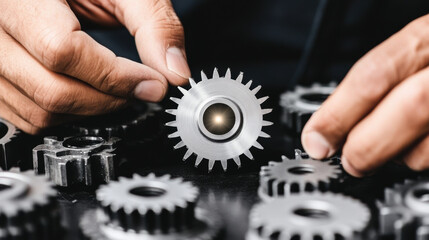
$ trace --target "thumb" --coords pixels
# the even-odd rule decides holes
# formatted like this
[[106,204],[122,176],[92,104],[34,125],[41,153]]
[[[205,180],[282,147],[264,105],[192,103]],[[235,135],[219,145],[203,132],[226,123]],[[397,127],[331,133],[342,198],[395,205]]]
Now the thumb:
[[181,85],[187,83],[190,73],[189,67],[186,58],[183,27],[172,6],[170,0],[114,0],[114,14],[126,27],[135,38],[138,51],[141,59],[143,63],[155,69],[164,75],[172,85]]

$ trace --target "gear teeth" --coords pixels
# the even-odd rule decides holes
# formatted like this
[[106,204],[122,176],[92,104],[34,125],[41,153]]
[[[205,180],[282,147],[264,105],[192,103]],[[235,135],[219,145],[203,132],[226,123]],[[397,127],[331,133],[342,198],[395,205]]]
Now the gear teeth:
[[[196,156],[195,166],[197,167],[203,159],[208,159],[209,171],[219,161],[222,166],[223,171],[227,170],[228,161],[235,161],[240,168],[242,162],[237,157],[243,154],[253,161],[253,157],[249,150],[253,147],[263,149],[263,146],[259,143],[258,138],[270,138],[268,134],[262,131],[262,127],[271,125],[274,123],[264,120],[264,115],[270,113],[273,109],[261,109],[261,104],[267,100],[268,96],[257,99],[256,95],[262,87],[258,86],[252,89],[252,79],[244,85],[242,82],[244,74],[240,72],[239,76],[235,79],[231,79],[231,71],[228,67],[224,77],[219,77],[219,72],[215,67],[212,79],[208,79],[205,73],[201,72],[201,81],[197,83],[192,79],[190,79],[191,89],[187,90],[179,88],[183,95],[180,99],[173,99],[179,106],[175,109],[169,109],[165,111],[177,118],[173,121],[169,122],[165,125],[172,127],[176,127],[177,131],[167,136],[170,138],[180,138],[180,142],[173,147],[174,149],[185,147],[192,150],[192,152],[187,152],[183,158],[184,161],[189,158],[194,152]],[[202,112],[212,104],[219,102],[229,106],[233,109],[234,114],[240,111],[251,111],[250,118],[245,121],[254,121],[261,128],[250,125],[245,125],[245,129],[238,131],[236,126],[242,126],[242,118],[235,118],[239,125],[236,122],[232,131],[224,134],[216,134],[209,131],[201,121]],[[231,140],[230,134],[234,135],[234,140],[239,142],[234,146],[241,146],[237,149],[225,150]],[[247,103],[245,107],[240,106],[235,101]],[[254,139],[249,143],[244,137]],[[215,149],[212,151],[206,151],[205,148]],[[200,139],[202,134],[205,139]],[[206,90],[210,87],[210,91]],[[244,112],[243,115],[248,115]]]
[[241,162],[239,156],[235,157],[233,159],[239,169],[241,166]]
[[274,198],[283,198],[288,196],[293,193],[323,191],[332,190],[340,181],[342,174],[340,166],[329,160],[325,161],[316,160],[309,158],[307,154],[303,153],[299,150],[295,150],[295,159],[290,159],[285,156],[281,156],[282,161],[278,162],[270,161],[267,166],[261,167],[260,176],[260,187],[258,192],[260,197],[264,200],[270,200]]
[[191,87],[195,87],[196,85],[196,83],[194,79],[193,78],[189,78],[189,82]]
[[178,86],[178,88],[183,95],[185,95],[189,92],[187,90],[180,86]]
[[225,78],[231,80],[231,72],[230,68],[228,68],[225,75]]
[[192,151],[188,149],[185,154],[183,158],[183,160],[187,160],[193,153]]
[[182,101],[178,98],[174,97],[170,97],[170,100],[176,103],[176,104],[180,104],[181,102]]
[[21,154],[22,143],[21,143],[20,139],[16,139],[20,132],[15,126],[4,119],[0,118],[0,126],[5,130],[1,136],[0,134],[0,168],[6,170],[10,169],[12,167],[16,167],[18,163],[17,160],[21,158],[20,154]]
[[219,79],[220,77],[219,76],[218,69],[216,68],[214,68],[213,74],[212,78],[215,79]]

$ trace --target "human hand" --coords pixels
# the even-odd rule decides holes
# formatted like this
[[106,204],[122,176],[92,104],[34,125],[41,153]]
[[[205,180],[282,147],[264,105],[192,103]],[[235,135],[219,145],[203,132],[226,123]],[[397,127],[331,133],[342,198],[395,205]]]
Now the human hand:
[[[92,1],[80,0],[69,1],[70,5],[65,0],[17,0],[15,1],[0,1],[0,65],[0,116],[11,122],[24,131],[32,134],[37,133],[44,128],[87,115],[93,115],[113,111],[123,106],[132,98],[148,101],[160,101],[167,91],[168,82],[174,85],[185,84],[190,74],[185,55],[183,29],[168,0],[96,0]],[[80,15],[86,16],[95,21],[109,25],[121,22],[135,38],[140,57],[145,65],[116,56],[113,52],[102,46],[81,30],[80,24],[73,11]]]
[[329,157],[342,147],[342,162],[346,171],[355,176],[360,177],[369,174],[388,161],[399,155],[404,155],[404,163],[414,170],[423,170],[429,168],[429,67],[429,14],[414,21],[368,53],[356,63],[336,90],[306,124],[302,134],[302,144],[309,155],[318,159]]

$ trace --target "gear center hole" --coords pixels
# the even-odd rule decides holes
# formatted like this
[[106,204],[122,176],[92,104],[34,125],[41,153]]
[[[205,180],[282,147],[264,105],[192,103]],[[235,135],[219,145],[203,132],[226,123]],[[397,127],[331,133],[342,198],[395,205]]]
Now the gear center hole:
[[4,137],[7,133],[8,132],[8,128],[6,124],[0,122],[0,139]]
[[293,211],[294,214],[302,217],[314,219],[329,219],[330,217],[330,216],[329,212],[324,210],[311,208],[299,208]]
[[163,189],[158,187],[147,186],[143,186],[141,187],[137,187],[130,190],[130,193],[135,195],[138,196],[146,198],[154,197],[158,197],[164,195],[166,192],[167,191]]
[[308,94],[303,94],[301,97],[304,101],[315,104],[321,105],[330,95],[331,94],[317,93],[306,93]]
[[82,136],[78,137],[74,137],[67,139],[63,142],[63,146],[68,148],[79,149],[86,148],[98,145],[104,143],[104,142],[103,138],[99,137],[87,136]]
[[416,189],[415,191],[414,189],[413,195],[420,201],[425,203],[429,203],[429,189]]
[[289,169],[288,168],[288,172],[296,175],[304,175],[314,173],[315,169],[313,167],[307,166],[296,166],[298,167],[293,167]]
[[228,105],[221,103],[217,103],[208,107],[205,111],[203,115],[203,123],[206,129],[213,134],[220,135],[226,134],[231,131],[235,124],[235,120],[236,120],[234,112]]

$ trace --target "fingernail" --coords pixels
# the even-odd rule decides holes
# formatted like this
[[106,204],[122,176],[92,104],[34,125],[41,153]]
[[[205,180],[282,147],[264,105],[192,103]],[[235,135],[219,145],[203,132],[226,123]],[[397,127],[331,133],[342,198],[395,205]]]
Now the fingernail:
[[312,132],[304,133],[302,143],[305,150],[310,156],[316,159],[321,159],[329,157],[335,153],[335,151],[330,145],[328,142],[320,133],[314,131]]
[[187,62],[183,54],[182,50],[176,47],[171,47],[167,50],[166,55],[166,60],[168,69],[183,78],[184,78],[188,79],[191,75],[189,67]]
[[349,173],[351,175],[355,177],[362,177],[365,175],[355,169],[349,162],[345,156],[342,156],[341,159],[342,165],[345,171]]
[[165,89],[164,91],[164,86],[160,81],[156,80],[146,80],[141,82],[135,87],[134,93],[135,97],[141,100],[148,101],[156,101],[154,102],[161,100],[164,95]]

